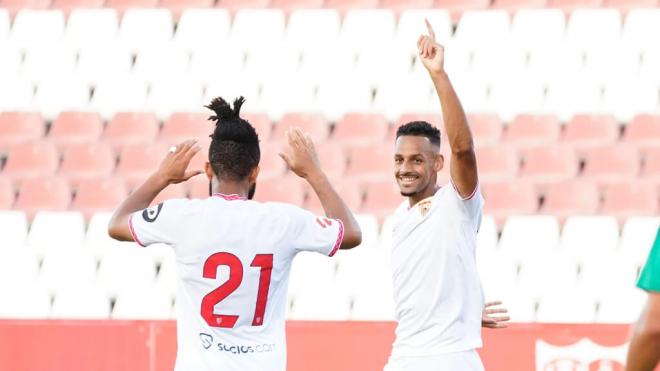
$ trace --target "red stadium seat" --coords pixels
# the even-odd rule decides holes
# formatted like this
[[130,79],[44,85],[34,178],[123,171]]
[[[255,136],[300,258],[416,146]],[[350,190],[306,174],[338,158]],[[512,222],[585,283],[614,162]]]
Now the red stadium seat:
[[59,163],[59,158],[55,146],[49,142],[33,142],[31,143],[26,143],[15,146],[10,152],[4,169],[3,174],[14,180],[20,182],[26,179],[53,176],[57,170]]
[[121,17],[127,11],[125,10],[134,9],[155,8],[158,4],[158,0],[106,0],[105,7],[115,9]]
[[548,8],[558,8],[564,11],[568,16],[574,9],[591,8],[598,8],[603,6],[603,0],[549,0],[548,4]]
[[433,7],[434,0],[381,0],[379,7],[381,8],[393,10],[397,15],[402,13],[404,11],[411,9],[429,9]]
[[624,18],[631,9],[652,8],[660,6],[660,3],[656,0],[604,0],[604,7],[609,8],[614,8],[618,9],[621,13]]
[[260,145],[261,156],[259,166],[260,168],[259,179],[266,179],[276,177],[280,177],[286,173],[287,169],[286,163],[284,161],[279,155],[284,149],[284,145],[279,143],[266,143]]
[[321,144],[316,147],[322,169],[330,178],[338,178],[344,175],[347,165],[348,160],[343,148],[334,143],[328,143],[326,144]]
[[[363,198],[363,194],[362,190],[357,182],[353,182],[349,180],[335,178],[331,181],[334,188],[344,201],[353,212],[361,209]],[[303,207],[318,215],[324,215],[324,210],[320,201],[317,196],[309,185],[306,185],[307,193],[307,197]]]
[[14,208],[25,211],[30,221],[38,211],[62,211],[67,210],[71,201],[71,192],[65,180],[58,178],[47,177],[49,178],[36,178],[24,181],[21,185]]
[[214,122],[208,120],[208,114],[202,113],[173,113],[168,120],[164,122],[163,127],[158,139],[171,144],[177,144],[186,140],[192,139],[196,139],[201,142],[208,140],[215,128]]
[[254,200],[262,202],[281,202],[301,206],[303,205],[305,198],[304,180],[294,176],[287,176],[289,177],[274,178],[258,182]]
[[391,179],[371,182],[367,182],[365,186],[365,199],[360,212],[374,214],[381,218],[383,218],[393,213],[398,206],[407,199],[401,195],[395,180]]
[[295,10],[306,9],[317,9],[322,7],[324,0],[271,0],[269,7],[271,8],[280,9],[286,13],[284,14],[289,14]]
[[[174,184],[170,185],[158,194],[156,198],[152,201],[151,205],[155,205],[170,199],[179,199],[187,197],[187,192],[185,184],[180,183],[178,184]],[[207,178],[204,174],[196,176],[198,177]]]
[[296,126],[300,128],[311,136],[312,140],[316,143],[320,143],[326,141],[329,135],[329,126],[324,116],[320,114],[287,113],[282,118],[275,126],[272,137],[273,140],[277,141],[286,142],[285,131],[290,128]]
[[656,147],[647,149],[644,153],[644,161],[641,176],[645,179],[651,180],[656,182],[656,184],[660,185],[660,147]]
[[586,149],[615,143],[618,139],[620,133],[619,126],[614,117],[607,115],[575,115],[571,121],[566,124],[562,138],[562,142],[572,145],[580,154]]
[[[498,143],[502,135],[503,127],[502,123],[498,115],[494,114],[468,114],[467,118],[473,137],[475,145],[490,144]],[[443,127],[440,131],[444,131]]]
[[622,222],[629,217],[634,216],[648,215],[650,216],[657,215],[660,206],[658,190],[655,184],[649,182],[631,181],[628,180],[607,185],[604,191],[604,200],[600,213],[616,216]]
[[359,143],[382,142],[387,134],[389,129],[388,123],[382,114],[366,114],[350,113],[341,118],[336,124],[334,130],[332,138],[336,141],[340,141],[343,143]]
[[28,141],[37,140],[43,136],[45,131],[45,125],[40,114],[33,112],[2,112],[0,115],[0,152],[8,151],[14,145]]
[[479,175],[479,179],[484,182],[489,182],[509,180],[515,179],[518,173],[520,166],[520,161],[515,151],[511,146],[499,145],[480,146],[475,149]]
[[240,10],[245,9],[260,9],[268,7],[271,0],[219,0],[214,7],[225,9],[232,14],[233,14]]
[[213,7],[215,0],[160,0],[157,7],[165,8],[169,9],[173,16],[174,21],[178,22],[184,10],[189,9],[200,9]]
[[137,145],[125,147],[121,152],[120,159],[115,174],[125,180],[129,189],[133,189],[140,184],[152,173],[156,171],[162,159],[166,156],[168,147],[161,144],[154,144],[150,145]]
[[613,182],[625,179],[635,178],[639,175],[640,167],[640,157],[638,152],[634,147],[623,145],[616,145],[614,146],[607,146],[591,149],[586,152],[585,161],[585,165],[582,176],[600,183]]
[[242,114],[241,113],[241,117],[250,123],[255,129],[258,135],[261,142],[267,141],[270,139],[272,131],[272,122],[266,114],[250,113]]
[[66,146],[73,144],[84,143],[97,142],[103,131],[103,123],[98,113],[86,112],[61,112],[53,122],[49,133],[48,138],[58,146],[59,150],[63,152]]
[[534,147],[539,145],[555,143],[559,140],[560,130],[560,124],[558,118],[553,115],[519,115],[508,125],[504,138],[506,141],[520,148]]
[[4,177],[0,177],[0,210],[7,210],[11,209],[14,203],[15,199],[15,191],[11,183],[8,178]]
[[345,15],[347,11],[358,9],[365,9],[374,8],[378,7],[379,0],[325,0],[323,7],[331,9],[335,9],[340,12],[341,16]]
[[349,163],[346,173],[347,176],[362,180],[393,180],[394,164],[394,151],[393,146],[389,144],[379,146],[371,145],[348,147]]
[[452,22],[457,23],[461,16],[463,12],[471,10],[480,10],[487,9],[490,5],[490,0],[435,0],[434,8],[443,8],[448,10],[451,14]]
[[12,17],[14,17],[18,11],[27,9],[34,10],[41,10],[49,8],[51,4],[51,0],[0,0],[0,8],[7,9]]
[[152,143],[155,139],[158,133],[159,127],[158,121],[153,113],[145,113],[123,112],[115,114],[109,122],[102,136],[102,140],[111,145],[118,152],[122,151],[125,147],[139,144],[146,145]]
[[104,178],[110,175],[114,169],[116,162],[116,158],[114,153],[108,145],[100,143],[92,144],[78,144],[69,146],[63,156],[63,160],[59,172],[59,174],[70,181],[74,188],[83,180],[99,178]]
[[494,0],[491,8],[496,9],[502,9],[506,10],[511,14],[515,13],[519,9],[544,8],[547,6],[548,0]]
[[628,143],[633,144],[639,147],[646,147],[651,148],[660,146],[660,115],[654,114],[641,114],[634,117],[632,121],[626,125],[623,140]]
[[73,9],[92,9],[101,8],[104,4],[106,0],[54,0],[49,8],[54,9],[61,10],[65,15],[67,19]]
[[538,185],[546,185],[550,183],[560,182],[574,178],[577,174],[579,169],[578,160],[574,152],[571,147],[554,145],[551,146],[531,148],[523,152],[523,165],[521,171],[521,176],[530,181]]
[[514,181],[516,182],[506,181],[508,182],[482,183],[481,189],[485,200],[485,213],[490,214],[494,216],[498,225],[502,225],[508,216],[517,215],[533,214],[537,212],[539,204],[538,197],[531,183],[523,181]]
[[115,210],[124,200],[128,193],[126,188],[124,182],[115,178],[113,179],[90,179],[79,182],[71,208],[71,209],[82,212],[87,220],[96,212],[107,212]]
[[573,215],[588,215],[595,214],[598,209],[600,201],[600,195],[596,184],[591,182],[580,180],[575,180],[571,181],[566,181],[549,185],[545,192],[544,201],[540,212],[558,217],[563,221],[566,218]]

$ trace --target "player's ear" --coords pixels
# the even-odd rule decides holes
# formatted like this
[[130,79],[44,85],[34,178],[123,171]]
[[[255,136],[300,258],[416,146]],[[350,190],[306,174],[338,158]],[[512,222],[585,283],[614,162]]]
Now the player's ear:
[[260,169],[258,165],[254,167],[250,173],[249,178],[250,183],[252,184],[256,183]]
[[444,165],[444,157],[442,154],[438,153],[435,157],[434,167],[434,171],[437,172],[441,171]]
[[214,174],[210,163],[208,162],[206,162],[205,165],[205,172],[207,176],[207,177],[210,181],[214,176]]

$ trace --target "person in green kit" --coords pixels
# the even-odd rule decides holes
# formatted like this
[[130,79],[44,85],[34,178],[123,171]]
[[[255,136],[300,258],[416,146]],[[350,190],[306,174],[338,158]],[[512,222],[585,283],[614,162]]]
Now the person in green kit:
[[657,366],[660,359],[660,229],[659,227],[655,242],[640,276],[637,286],[648,292],[648,300],[645,308],[640,318],[637,323],[628,351],[626,371],[651,371]]

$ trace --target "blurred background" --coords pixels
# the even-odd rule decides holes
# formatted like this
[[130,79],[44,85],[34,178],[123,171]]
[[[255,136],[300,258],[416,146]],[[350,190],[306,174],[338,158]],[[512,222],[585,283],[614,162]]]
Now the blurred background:
[[[112,242],[105,231],[112,210],[154,170],[170,145],[195,137],[208,146],[212,125],[203,106],[219,95],[229,99],[245,95],[244,116],[258,129],[263,153],[256,199],[289,202],[322,214],[322,207],[309,187],[289,172],[277,154],[289,126],[301,126],[316,141],[322,165],[360,221],[364,236],[361,248],[339,252],[335,259],[301,253],[294,262],[289,291],[289,320],[334,321],[349,332],[369,321],[388,324],[393,318],[389,261],[391,211],[404,200],[397,192],[392,170],[394,137],[397,125],[422,118],[443,129],[438,99],[421,63],[416,58],[416,42],[428,17],[446,51],[446,68],[467,112],[475,140],[481,186],[486,202],[478,243],[478,262],[486,299],[504,299],[514,322],[526,324],[535,332],[564,331],[560,343],[577,343],[585,326],[604,335],[609,346],[625,344],[628,325],[638,318],[646,296],[634,286],[660,223],[660,3],[655,0],[233,0],[0,0],[0,319],[0,343],[6,345],[15,340],[8,327],[20,333],[35,320],[47,329],[65,319],[86,320],[80,326],[108,326],[106,320],[166,320],[175,318],[175,260],[167,245],[142,249],[133,243]],[[171,198],[208,196],[208,181],[202,176],[164,190],[155,203]],[[500,366],[501,370],[555,370],[537,361],[529,366]],[[623,362],[621,352],[601,350],[595,357]],[[4,369],[33,369],[34,365],[0,362]],[[204,150],[191,164],[200,169],[206,160]],[[538,336],[530,338],[531,352],[539,355]],[[31,348],[6,348],[6,357]],[[377,352],[387,355],[391,339],[386,340]],[[307,365],[291,367],[301,370],[323,369]],[[444,169],[439,180],[446,183],[448,169]]]

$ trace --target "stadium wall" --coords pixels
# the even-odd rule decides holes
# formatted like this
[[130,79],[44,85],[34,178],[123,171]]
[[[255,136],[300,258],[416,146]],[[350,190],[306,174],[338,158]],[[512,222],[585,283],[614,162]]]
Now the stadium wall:
[[[176,330],[174,321],[117,321],[51,320],[1,320],[0,325],[0,370],[23,371],[41,370],[58,371],[118,370],[133,371],[159,371],[172,370],[176,351]],[[630,325],[538,324],[515,324],[505,330],[484,330],[484,348],[480,351],[487,371],[558,370],[623,370]],[[388,356],[394,335],[394,322],[312,322],[290,321],[288,325],[288,371],[364,371],[381,370]]]

